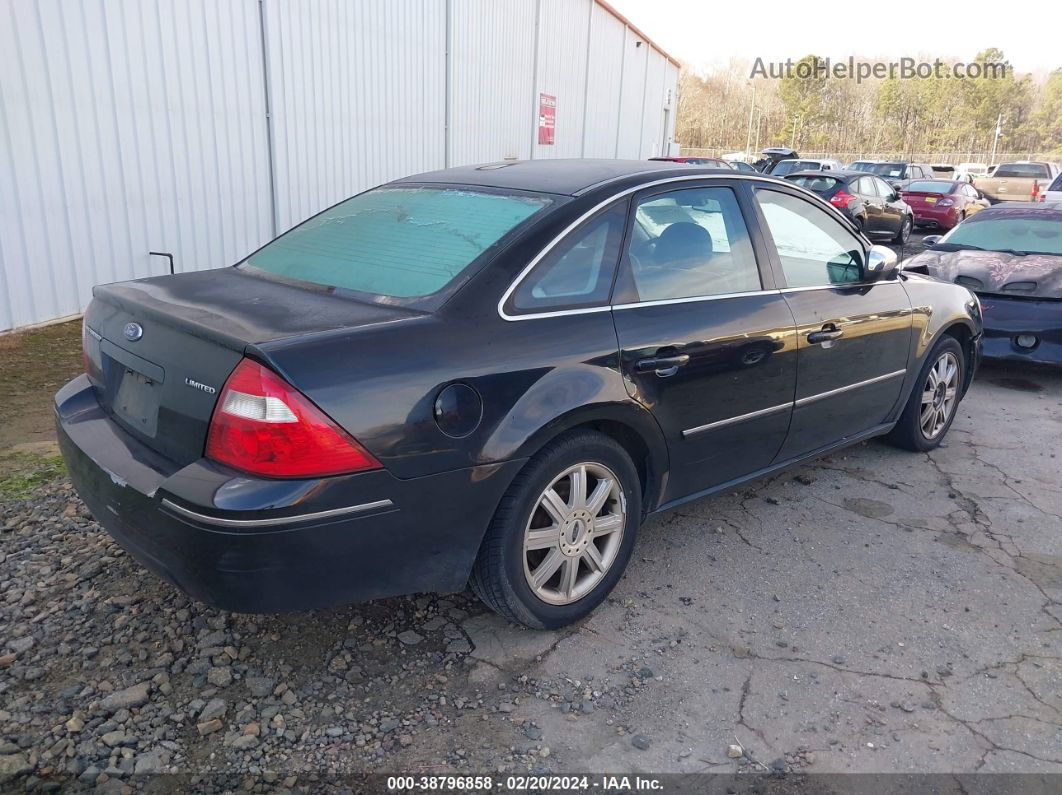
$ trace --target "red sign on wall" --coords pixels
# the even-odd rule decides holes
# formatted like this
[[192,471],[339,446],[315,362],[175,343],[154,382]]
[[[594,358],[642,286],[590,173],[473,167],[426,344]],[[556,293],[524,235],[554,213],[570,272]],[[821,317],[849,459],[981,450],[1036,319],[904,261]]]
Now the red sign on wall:
[[540,93],[539,112],[538,144],[542,145],[553,145],[555,138],[556,112],[556,97],[551,95]]

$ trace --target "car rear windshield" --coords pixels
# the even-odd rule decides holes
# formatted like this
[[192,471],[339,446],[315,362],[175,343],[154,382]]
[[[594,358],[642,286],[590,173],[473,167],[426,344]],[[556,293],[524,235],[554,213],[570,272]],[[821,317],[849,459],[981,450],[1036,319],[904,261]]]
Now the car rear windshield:
[[458,187],[382,187],[352,197],[307,220],[252,254],[236,267],[357,293],[382,303],[416,304],[418,299],[436,294],[453,283],[492,246],[554,201],[542,195],[491,192],[483,189]]
[[825,176],[811,175],[793,175],[785,178],[788,180],[807,189],[817,192],[828,192],[833,190],[839,186],[842,182],[838,178]]
[[979,212],[955,228],[942,239],[940,243],[974,246],[987,250],[1009,250],[1056,255],[1062,255],[1062,211],[1031,210],[994,212],[990,210]]
[[1049,178],[1050,175],[1047,164],[1030,163],[1026,164],[1020,163],[1013,163],[999,165],[992,176],[999,178],[1000,177],[1018,178],[1022,177],[1045,178]]
[[771,174],[775,176],[783,176],[797,171],[808,170],[821,170],[821,165],[818,161],[796,160],[782,160],[771,170]]
[[912,181],[905,190],[905,192],[916,193],[949,194],[953,188],[953,183],[946,181]]

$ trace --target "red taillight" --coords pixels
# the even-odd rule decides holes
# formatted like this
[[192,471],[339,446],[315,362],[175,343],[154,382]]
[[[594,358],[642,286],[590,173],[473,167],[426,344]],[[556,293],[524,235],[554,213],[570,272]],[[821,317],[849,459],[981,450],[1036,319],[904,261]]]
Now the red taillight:
[[857,197],[842,190],[832,196],[829,201],[835,206],[843,208],[847,207],[851,202],[856,200]]
[[302,394],[269,369],[249,359],[243,359],[227,379],[212,416],[206,444],[206,457],[236,469],[262,476],[282,478],[316,477],[349,473],[381,468],[381,464],[356,441]]
[[1037,201],[1038,196],[1040,192],[1039,182],[1034,180],[1032,188],[1032,201]]
[[936,203],[938,207],[949,207],[954,205],[954,200],[945,198],[940,200]]

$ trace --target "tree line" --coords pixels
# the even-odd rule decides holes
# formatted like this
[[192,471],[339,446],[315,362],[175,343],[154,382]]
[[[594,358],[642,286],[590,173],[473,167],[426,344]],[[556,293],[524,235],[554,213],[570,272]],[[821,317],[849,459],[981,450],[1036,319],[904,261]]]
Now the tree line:
[[[740,151],[784,144],[802,152],[919,154],[923,153],[988,153],[996,142],[998,152],[1062,154],[1062,68],[1039,80],[1028,74],[1018,75],[999,49],[988,49],[975,56],[986,77],[961,79],[935,71],[927,77],[890,76],[860,80],[829,76],[826,59],[812,54],[801,59],[778,80],[763,76],[763,69],[735,58],[724,68],[705,75],[687,69],[680,74],[676,137],[682,147]],[[995,141],[999,119],[1001,134]]]

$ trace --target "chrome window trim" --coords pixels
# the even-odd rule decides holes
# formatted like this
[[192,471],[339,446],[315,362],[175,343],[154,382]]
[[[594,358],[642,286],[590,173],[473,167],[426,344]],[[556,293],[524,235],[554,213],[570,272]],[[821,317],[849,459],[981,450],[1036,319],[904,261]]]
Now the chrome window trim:
[[393,506],[390,498],[367,503],[328,510],[291,516],[256,519],[232,519],[202,514],[183,507],[163,497],[161,501],[163,506],[181,515],[202,523],[222,527],[238,527],[242,528],[267,527],[319,520]]
[[778,291],[784,294],[789,293],[833,289],[863,288],[871,286],[900,283],[898,279],[888,279],[872,282],[846,282],[823,285],[800,287],[792,287],[782,288]]
[[681,431],[684,438],[698,433],[723,427],[764,416],[790,408],[794,409],[820,400],[848,392],[865,386],[906,375],[907,369],[901,369],[865,380],[782,404],[716,421]]
[[823,399],[831,397],[869,385],[902,376],[906,376],[907,369],[901,369],[872,378],[813,395],[798,399],[794,401],[794,408],[800,407]]
[[668,299],[651,300],[621,304],[614,304],[610,308],[614,310],[618,310],[667,305],[707,301],[750,296],[779,294],[780,290],[774,289],[760,290],[717,294]]
[[[642,190],[662,185],[699,180],[747,180],[761,183],[767,186],[780,185],[803,193],[819,202],[828,213],[833,213],[846,229],[850,223],[840,212],[812,192],[794,183],[760,174],[755,175],[739,172],[723,173],[717,172],[711,173],[687,174],[672,176],[632,186],[609,196],[578,217],[544,246],[534,258],[518,273],[497,304],[497,311],[500,318],[509,322],[611,311],[616,308],[627,309],[645,305],[655,306],[758,294],[770,294],[786,291],[777,289],[653,301],[614,305],[606,304],[589,307],[532,312],[510,315],[505,310],[505,304],[526,276],[566,237],[588,219],[615,201]],[[632,175],[623,175],[588,187],[573,195],[577,196],[611,182],[628,178]],[[859,239],[858,232],[847,229]],[[794,290],[817,288],[788,288]]]
[[682,431],[682,436],[687,437],[702,432],[734,424],[775,413],[783,410],[790,409],[794,406],[792,402],[778,405],[717,421],[703,425],[688,429]]

